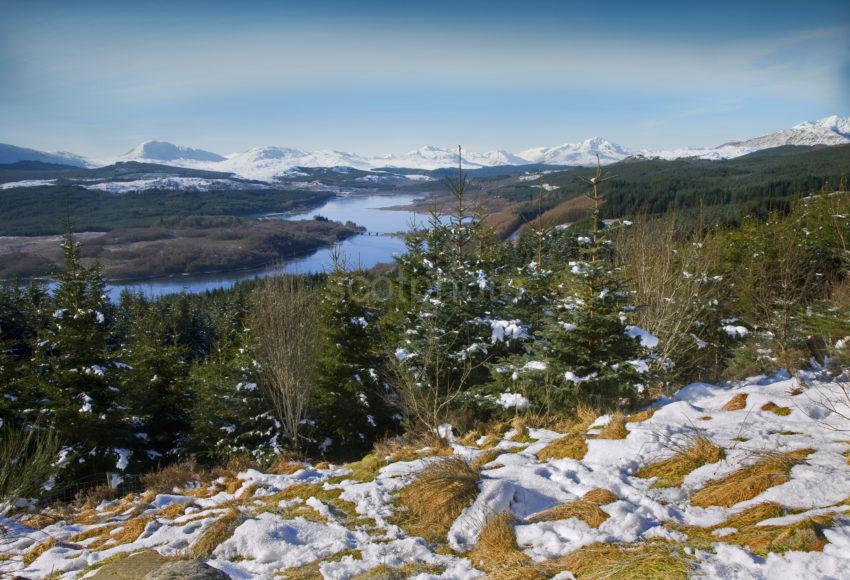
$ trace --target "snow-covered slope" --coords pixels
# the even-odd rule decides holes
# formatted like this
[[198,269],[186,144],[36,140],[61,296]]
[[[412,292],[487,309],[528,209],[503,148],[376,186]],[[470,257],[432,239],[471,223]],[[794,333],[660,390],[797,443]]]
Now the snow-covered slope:
[[544,147],[529,149],[521,152],[516,155],[530,163],[535,163],[553,165],[592,165],[596,163],[597,154],[602,165],[622,160],[630,155],[629,151],[618,145],[599,137],[595,137],[575,144],[565,144],[554,147]]
[[225,158],[217,154],[204,150],[180,146],[168,142],[151,140],[143,142],[138,145],[120,157],[118,161],[133,161],[163,163],[168,162],[216,162],[223,161]]
[[36,161],[45,163],[69,165],[79,167],[89,167],[90,165],[86,159],[78,155],[63,151],[50,153],[32,149],[20,147],[8,144],[0,143],[0,164],[10,164],[22,161]]
[[668,150],[641,150],[639,156],[664,159],[673,159],[691,157],[713,160],[733,158],[761,150],[788,145],[812,146],[817,145],[838,145],[850,143],[850,118],[833,115],[819,120],[804,122],[783,130],[750,139],[731,141],[714,148],[691,148]]
[[753,150],[758,150],[786,145],[802,145],[806,146],[819,145],[834,145],[850,143],[850,117],[841,117],[835,115],[815,121],[810,121],[798,124],[789,129],[783,130],[766,135],[746,140],[729,142],[720,147],[725,147],[729,146],[749,148]]
[[[0,573],[12,576],[78,578],[105,564],[120,568],[120,556],[148,549],[173,559],[186,558],[199,543],[210,546],[201,558],[233,578],[312,577],[347,579],[370,571],[376,576],[420,572],[419,578],[487,578],[482,569],[493,565],[503,578],[567,577],[584,560],[598,577],[628,577],[625,560],[612,559],[611,552],[652,549],[654,577],[664,577],[665,565],[698,578],[846,578],[850,569],[850,480],[848,476],[847,405],[841,391],[841,379],[814,372],[757,377],[727,387],[695,383],[628,420],[613,436],[600,429],[613,418],[604,416],[568,436],[582,444],[562,446],[562,433],[515,424],[512,429],[453,441],[450,453],[481,465],[475,497],[453,522],[441,545],[426,542],[397,519],[396,496],[430,463],[443,460],[434,448],[407,448],[396,457],[377,458],[376,470],[335,465],[287,463],[274,474],[248,469],[161,493],[148,492],[101,503],[96,509],[74,508],[5,518]],[[499,562],[470,555],[487,520],[504,511],[510,515],[507,526],[519,546],[494,552]],[[677,480],[664,486],[640,469],[668,459],[693,445],[698,434],[719,448],[712,456],[680,454]],[[719,482],[737,482],[725,494],[717,491]],[[586,551],[583,558],[563,558]]]

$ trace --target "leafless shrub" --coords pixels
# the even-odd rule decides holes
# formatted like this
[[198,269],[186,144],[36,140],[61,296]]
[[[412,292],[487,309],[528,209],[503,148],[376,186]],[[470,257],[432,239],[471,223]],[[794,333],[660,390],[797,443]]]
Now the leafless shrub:
[[282,431],[295,448],[299,446],[299,432],[315,382],[316,359],[319,347],[318,304],[316,298],[300,277],[292,276],[270,277],[265,278],[255,295],[252,322],[252,329],[255,339],[255,349],[260,367],[260,386],[281,425]]

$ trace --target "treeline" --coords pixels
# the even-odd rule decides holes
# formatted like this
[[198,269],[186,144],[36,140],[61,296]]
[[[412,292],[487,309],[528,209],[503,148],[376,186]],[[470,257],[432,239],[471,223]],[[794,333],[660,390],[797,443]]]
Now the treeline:
[[[772,212],[789,213],[796,199],[813,192],[838,190],[850,174],[850,144],[819,148],[788,146],[758,152],[738,158],[716,161],[696,159],[679,159],[670,161],[651,159],[629,159],[609,166],[608,170],[617,177],[608,183],[603,215],[609,219],[638,214],[660,215],[673,210],[683,217],[695,218],[700,210],[715,223],[738,226],[746,215],[764,219]],[[586,188],[581,171],[572,170],[547,175],[539,180],[559,189],[543,194],[540,204],[540,189],[529,183],[501,193],[507,199],[526,202],[520,213],[526,221],[585,192]]]
[[[457,212],[407,236],[408,252],[396,259],[395,267],[381,272],[348,271],[343,262],[328,276],[269,278],[226,291],[151,300],[125,293],[118,305],[107,302],[99,269],[81,266],[79,245],[68,235],[64,243],[66,270],[52,296],[39,286],[7,285],[0,296],[2,340],[0,419],[16,433],[57,433],[58,470],[46,487],[54,489],[114,472],[136,473],[188,457],[212,465],[243,454],[262,464],[286,453],[337,458],[358,454],[383,437],[407,431],[444,435],[447,423],[461,432],[520,413],[561,419],[585,405],[601,410],[628,410],[691,380],[714,380],[812,364],[833,368],[850,360],[850,283],[850,195],[824,194],[799,200],[790,211],[746,220],[740,227],[684,226],[675,214],[604,224],[602,188],[614,182],[600,173],[587,182],[592,219],[571,228],[537,222],[516,243],[500,241],[465,204],[467,185],[462,176],[451,183]],[[51,444],[46,435],[28,443],[35,450]]]

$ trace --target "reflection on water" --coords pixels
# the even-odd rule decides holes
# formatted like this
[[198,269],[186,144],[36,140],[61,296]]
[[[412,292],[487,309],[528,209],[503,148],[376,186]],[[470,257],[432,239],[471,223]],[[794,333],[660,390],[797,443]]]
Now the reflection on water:
[[[414,222],[419,225],[427,222],[428,216],[404,211],[384,210],[380,208],[410,204],[416,196],[405,194],[401,195],[377,195],[341,197],[333,198],[320,207],[301,214],[267,216],[271,219],[313,219],[317,214],[335,221],[352,221],[367,228],[367,233],[354,236],[336,245],[337,252],[344,257],[348,266],[369,268],[379,263],[391,262],[394,256],[405,251],[404,241],[399,237],[386,234],[409,230]],[[116,301],[124,289],[142,292],[145,296],[153,297],[182,292],[194,293],[232,287],[236,282],[278,273],[282,270],[262,270],[202,275],[179,276],[135,282],[110,284],[107,288],[111,299]],[[306,273],[328,271],[332,266],[333,247],[326,247],[306,256],[287,260],[284,271],[288,273]]]

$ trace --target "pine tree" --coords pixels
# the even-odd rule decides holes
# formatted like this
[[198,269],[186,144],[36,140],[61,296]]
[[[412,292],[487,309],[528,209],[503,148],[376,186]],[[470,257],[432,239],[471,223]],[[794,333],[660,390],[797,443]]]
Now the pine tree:
[[387,390],[379,375],[382,361],[380,322],[380,304],[372,294],[368,278],[364,270],[347,271],[344,261],[338,258],[323,290],[320,308],[322,334],[319,366],[321,370],[311,406],[310,416],[315,418],[317,438],[322,450],[360,450],[370,447],[374,441],[388,432],[398,430],[398,424],[391,419],[396,412],[389,403]]
[[122,297],[121,306],[128,324],[121,346],[116,355],[116,363],[122,370],[122,390],[129,398],[135,425],[134,435],[138,440],[136,459],[140,462],[139,469],[155,463],[177,459],[190,426],[189,415],[192,404],[192,397],[185,384],[188,369],[186,348],[176,342],[166,325],[166,318],[141,296],[125,293]]
[[500,248],[494,239],[492,230],[483,224],[481,212],[471,212],[465,203],[468,183],[459,165],[457,179],[448,182],[455,201],[454,212],[447,216],[440,216],[434,211],[427,229],[414,230],[406,239],[408,252],[397,259],[400,272],[403,317],[392,364],[394,380],[401,396],[401,404],[411,421],[433,431],[449,412],[463,402],[470,390],[488,380],[488,372],[484,363],[499,355],[513,339],[523,333],[517,321],[499,320],[496,312],[501,306],[494,285],[499,274]]
[[600,408],[609,408],[635,396],[642,388],[644,366],[640,361],[640,341],[628,333],[624,312],[628,303],[621,273],[614,263],[613,246],[609,232],[600,219],[600,210],[603,199],[599,186],[612,176],[604,176],[598,164],[595,176],[587,180],[592,189],[587,195],[593,206],[592,221],[588,235],[579,235],[576,239],[580,246],[578,258],[569,263],[556,284],[557,299],[551,318],[544,323],[532,355],[546,361],[549,378],[557,387],[555,393],[556,404],[567,406],[583,401]]
[[96,477],[126,469],[132,454],[133,440],[130,433],[132,426],[107,345],[111,306],[104,291],[104,283],[99,266],[85,267],[80,262],[80,244],[75,240],[68,224],[62,245],[65,257],[65,269],[60,277],[53,301],[54,311],[37,338],[34,357],[40,395],[44,397],[44,406],[53,429],[57,430],[67,461],[63,476],[64,480],[86,477]]
[[269,458],[280,449],[279,426],[256,383],[256,367],[249,351],[244,345],[250,344],[246,330],[216,343],[203,361],[193,365],[188,380],[188,385],[196,398],[191,417],[192,430],[186,444],[187,451],[206,464],[222,463],[232,456],[248,455],[258,460]]

